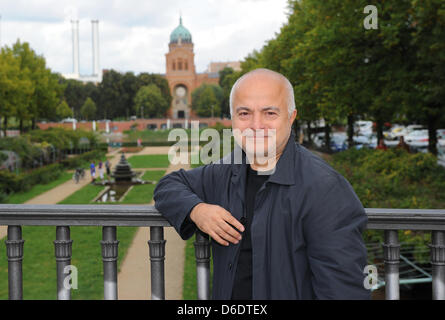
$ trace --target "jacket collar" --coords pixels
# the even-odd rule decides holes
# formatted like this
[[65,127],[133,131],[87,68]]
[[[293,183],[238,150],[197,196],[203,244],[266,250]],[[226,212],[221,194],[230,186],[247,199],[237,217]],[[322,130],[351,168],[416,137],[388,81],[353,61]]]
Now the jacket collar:
[[[291,185],[295,184],[295,171],[294,173],[296,151],[295,138],[294,133],[292,132],[285,147],[285,148],[276,165],[274,173],[269,177],[268,182],[284,185]],[[247,167],[246,158],[244,151],[242,153],[242,163],[232,165],[232,175],[233,173],[232,182],[237,183],[243,186],[245,180]],[[232,152],[231,156],[233,161],[234,157],[234,153]],[[235,148],[240,148],[236,143],[235,144]]]

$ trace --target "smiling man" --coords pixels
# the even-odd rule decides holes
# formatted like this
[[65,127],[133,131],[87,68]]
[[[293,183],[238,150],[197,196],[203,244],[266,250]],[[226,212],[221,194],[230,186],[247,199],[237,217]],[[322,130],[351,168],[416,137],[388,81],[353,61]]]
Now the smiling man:
[[234,84],[230,97],[233,130],[237,148],[241,147],[242,162],[235,161],[236,150],[222,161],[187,171],[181,170],[165,176],[157,185],[154,194],[156,208],[166,217],[184,239],[189,239],[198,228],[212,237],[213,268],[213,299],[369,299],[371,293],[363,287],[366,250],[361,234],[366,225],[367,219],[364,209],[349,183],[337,172],[322,160],[303,147],[295,143],[291,128],[296,115],[293,88],[287,79],[279,73],[265,69],[257,69],[244,75]]

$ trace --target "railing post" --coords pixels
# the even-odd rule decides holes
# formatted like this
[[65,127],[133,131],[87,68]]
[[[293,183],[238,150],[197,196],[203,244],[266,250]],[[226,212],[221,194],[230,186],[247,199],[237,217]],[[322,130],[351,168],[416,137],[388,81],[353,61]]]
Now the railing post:
[[210,300],[210,245],[209,236],[201,231],[199,229],[196,233],[196,237],[194,243],[195,249],[197,280],[197,296],[198,300]]
[[432,243],[430,247],[431,249],[432,278],[432,296],[433,300],[445,300],[445,231],[432,231]]
[[8,226],[7,233],[7,240],[5,240],[7,252],[8,264],[8,277],[9,299],[12,300],[22,300],[23,298],[22,264],[23,256],[24,240],[22,240],[22,230],[21,226]]
[[[72,242],[73,242],[70,238],[70,228],[67,226],[56,226],[56,240],[54,241],[56,262],[57,266],[57,296],[58,300],[71,300],[71,295],[70,284],[65,282],[66,275],[69,270],[65,270],[67,266],[71,265],[72,247]],[[67,278],[68,281],[71,278]]]
[[151,300],[164,300],[165,298],[164,266],[165,254],[165,247],[164,232],[163,227],[150,227],[150,240],[148,241],[149,247],[149,251],[151,266]]
[[385,276],[385,286],[386,300],[399,300],[400,296],[399,285],[399,271],[400,249],[400,245],[398,239],[398,230],[384,230],[385,243],[383,244],[384,252]]
[[102,251],[103,268],[104,276],[104,300],[118,300],[117,277],[117,269],[118,247],[119,242],[117,239],[117,231],[115,226],[104,226],[102,230],[102,239],[101,243]]

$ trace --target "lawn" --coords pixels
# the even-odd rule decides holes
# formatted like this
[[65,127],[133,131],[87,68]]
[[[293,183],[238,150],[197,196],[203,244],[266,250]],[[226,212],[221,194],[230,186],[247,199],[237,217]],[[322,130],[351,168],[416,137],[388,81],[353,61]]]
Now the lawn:
[[[136,142],[139,137],[143,142],[154,142],[156,143],[167,142],[169,134],[172,129],[169,130],[159,130],[155,131],[153,130],[133,131],[131,130],[123,132],[126,134],[125,142]],[[186,132],[190,135],[191,130],[187,128]]]
[[136,168],[166,168],[168,167],[170,163],[169,162],[168,155],[163,154],[161,155],[134,155],[128,158],[127,160],[130,164],[133,169]]
[[5,203],[14,204],[19,204],[24,203],[29,200],[39,195],[60,185],[68,181],[72,178],[73,173],[67,172],[63,172],[59,177],[59,178],[47,184],[39,184],[35,185],[29,190],[25,192],[16,193],[9,196]]
[[[154,184],[142,184],[140,185],[134,185],[122,201],[118,202],[104,202],[100,204],[147,204],[151,202],[153,196],[153,192],[156,185]],[[165,173],[165,171],[146,171],[144,175],[142,176],[141,180],[147,180],[154,181],[158,182]]]

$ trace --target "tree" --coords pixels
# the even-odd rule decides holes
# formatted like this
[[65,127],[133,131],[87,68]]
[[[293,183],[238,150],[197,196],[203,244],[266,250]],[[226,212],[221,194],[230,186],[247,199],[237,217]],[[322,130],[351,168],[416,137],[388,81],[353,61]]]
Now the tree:
[[87,121],[92,120],[95,118],[97,109],[96,106],[96,105],[92,99],[88,97],[85,102],[80,111],[83,118],[87,120]]
[[160,89],[154,84],[149,84],[151,85],[141,87],[138,91],[134,99],[134,107],[133,109],[136,114],[143,114],[144,118],[145,117],[151,118],[158,117],[156,118],[165,117],[167,111],[170,105],[167,101],[162,94]]
[[134,99],[137,92],[140,87],[140,84],[137,77],[135,76],[133,72],[126,72],[121,79],[122,92],[123,104],[122,112],[121,116],[125,116],[128,119],[131,115],[134,103]]
[[151,84],[155,84],[161,91],[161,93],[165,100],[168,104],[170,106],[172,102],[172,98],[169,85],[167,79],[166,79],[162,76],[158,74],[151,74],[143,72],[138,75],[139,85],[138,90],[143,86],[147,86]]
[[34,92],[34,87],[32,83],[29,79],[29,71],[25,70],[21,71],[20,66],[20,60],[16,57],[15,57],[10,49],[6,47],[1,49],[0,56],[0,121],[3,116],[3,129],[5,137],[8,123],[8,118],[16,115],[21,112],[28,105],[32,95]]
[[204,117],[209,117],[213,116],[218,117],[221,113],[221,106],[223,99],[223,92],[221,88],[217,85],[203,84],[192,92],[192,108],[199,116]]
[[225,67],[224,69],[219,72],[219,85],[222,89],[223,96],[221,104],[221,110],[222,116],[230,117],[230,93],[234,82],[231,81],[233,77],[230,76],[234,74],[235,73],[233,69],[229,67]]
[[429,140],[428,150],[437,156],[437,149],[436,145],[437,141],[436,129],[445,121],[444,111],[445,107],[445,75],[444,71],[445,61],[445,2],[438,0],[429,0],[421,1],[413,0],[408,21],[411,28],[410,54],[408,55],[410,63],[409,83],[410,85],[405,96],[407,108],[407,112],[412,119],[419,120],[428,126]]
[[64,100],[57,106],[56,113],[56,117],[57,115],[58,119],[62,119],[66,118],[73,117],[73,112],[71,108],[70,108],[65,100]]
[[24,101],[16,107],[16,115],[20,123],[20,131],[23,131],[23,122],[26,120],[31,120],[33,130],[35,127],[36,121],[40,118],[55,114],[56,108],[60,102],[60,99],[63,94],[63,89],[58,80],[58,75],[52,73],[50,69],[46,67],[46,62],[43,56],[37,55],[35,51],[31,49],[27,42],[21,43],[19,39],[11,48],[6,47],[6,50],[11,52],[20,62],[20,69],[23,74],[27,74],[28,79],[31,81],[34,88],[30,101]]
[[99,107],[97,111],[99,117],[103,117],[105,119],[112,119],[117,116],[122,115],[122,106],[124,106],[124,99],[122,93],[123,91],[121,82],[122,78],[122,74],[114,70],[109,70],[103,74],[103,78],[101,83],[99,85]]

